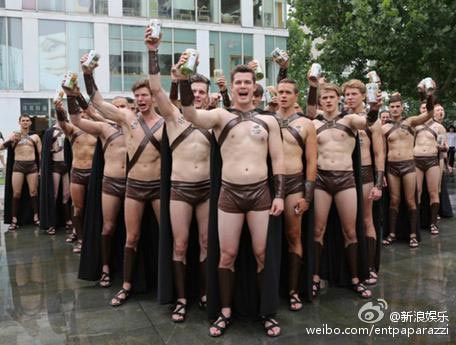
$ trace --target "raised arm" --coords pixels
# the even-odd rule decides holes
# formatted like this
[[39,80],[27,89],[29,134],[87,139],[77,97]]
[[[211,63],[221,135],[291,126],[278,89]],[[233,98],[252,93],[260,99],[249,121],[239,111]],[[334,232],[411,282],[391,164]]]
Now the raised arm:
[[68,136],[68,137],[72,135],[74,131],[74,126],[69,123],[67,115],[63,105],[63,101],[57,100],[59,101],[54,101],[54,108],[55,106],[57,120],[59,124],[66,136]]
[[158,106],[161,115],[167,122],[172,121],[177,121],[180,113],[177,107],[173,105],[170,99],[166,94],[161,85],[161,78],[159,64],[158,48],[160,43],[160,39],[154,40],[151,37],[151,28],[147,26],[145,33],[144,41],[148,49],[149,59],[149,82],[152,93],[154,96]]
[[82,69],[84,74],[84,80],[87,92],[89,96],[94,107],[100,112],[102,116],[119,124],[120,125],[127,122],[127,117],[126,110],[120,109],[116,107],[110,103],[105,101],[104,100],[95,83],[93,75],[93,69],[89,67],[84,65],[84,63],[87,59],[87,53],[80,60]]
[[307,77],[309,84],[309,88],[307,100],[306,114],[309,119],[315,119],[317,115],[318,91],[318,85],[319,85],[318,81],[313,79],[309,77],[309,72]]
[[433,117],[434,113],[434,99],[432,94],[431,94],[427,96],[426,103],[426,112],[416,116],[413,116],[407,119],[412,127],[417,127],[415,126],[421,125],[425,123]]

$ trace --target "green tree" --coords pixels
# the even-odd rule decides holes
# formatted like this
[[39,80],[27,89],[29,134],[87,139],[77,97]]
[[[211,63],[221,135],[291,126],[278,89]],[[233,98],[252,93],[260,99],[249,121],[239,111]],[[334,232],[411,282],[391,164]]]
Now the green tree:
[[[317,48],[323,52],[318,58],[330,80],[340,82],[349,78],[356,78],[364,80],[370,64],[378,72],[383,83],[383,88],[390,91],[399,91],[407,99],[417,98],[416,85],[424,77],[430,76],[438,83],[438,97],[445,105],[448,114],[456,117],[456,1],[452,0],[441,1],[433,0],[329,0],[324,2],[309,0],[289,0],[292,10],[289,27],[297,25],[306,25],[311,32],[303,40],[312,40],[319,37],[324,40]],[[289,44],[289,50],[294,49],[294,44]],[[294,41],[295,37],[290,37],[290,41]],[[306,61],[311,60],[308,54]]]

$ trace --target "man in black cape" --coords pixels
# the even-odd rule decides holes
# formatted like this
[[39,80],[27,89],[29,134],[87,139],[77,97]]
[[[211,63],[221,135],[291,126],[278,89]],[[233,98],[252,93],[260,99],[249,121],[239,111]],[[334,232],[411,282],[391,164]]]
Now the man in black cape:
[[[217,139],[211,151],[211,198],[208,243],[208,310],[210,319],[216,319],[209,330],[210,336],[217,337],[222,335],[231,322],[232,309],[238,313],[261,316],[266,334],[270,336],[278,336],[281,331],[279,324],[273,317],[277,310],[280,267],[281,236],[279,216],[283,210],[284,187],[283,182],[283,153],[279,127],[275,118],[269,115],[259,115],[253,108],[252,98],[254,89],[255,79],[253,70],[244,65],[239,65],[231,72],[231,92],[235,109],[196,110],[193,106],[193,95],[188,78],[179,73],[181,101],[184,117],[199,127],[208,129],[213,128]],[[271,198],[270,173],[267,162],[268,154],[271,159],[272,170],[274,175],[274,199]],[[183,55],[178,64],[185,63],[188,57]],[[249,231],[244,231],[247,223]]]
[[[43,141],[40,173],[40,228],[47,231],[48,234],[53,235],[58,227],[63,226],[68,230],[72,231],[71,216],[71,202],[70,197],[69,174],[71,167],[72,156],[71,145],[68,139],[65,139],[65,135],[58,125],[53,125],[44,132]],[[54,161],[54,155],[64,159]],[[58,181],[56,184],[54,178]]]

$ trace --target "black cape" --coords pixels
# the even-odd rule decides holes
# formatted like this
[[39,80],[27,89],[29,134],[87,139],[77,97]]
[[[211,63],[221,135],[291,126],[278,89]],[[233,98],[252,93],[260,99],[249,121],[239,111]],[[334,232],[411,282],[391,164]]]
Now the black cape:
[[439,215],[443,218],[449,218],[453,217],[453,212],[448,190],[448,175],[445,171],[442,176],[441,184],[440,201],[440,206]]
[[[57,201],[54,201],[54,188],[52,168],[53,168],[52,151],[54,127],[51,127],[45,131],[42,143],[42,150],[40,170],[40,213],[40,229],[44,230],[54,226],[56,228],[65,225],[64,213],[62,205],[62,183],[60,183]],[[71,169],[72,154],[70,142],[65,138],[64,147],[64,160],[69,173]],[[67,202],[71,203],[71,199]]]
[[[173,236],[170,218],[170,194],[172,163],[172,154],[165,124],[163,130],[161,145],[161,165],[160,198],[161,201],[160,210],[159,249],[157,298],[159,303],[173,303],[176,298],[174,291],[173,258]],[[189,231],[189,241],[186,259],[186,294],[187,298],[198,297],[199,285],[199,257],[198,224],[194,212]]]
[[[10,146],[7,151],[6,173],[5,178],[4,201],[4,224],[11,224],[12,218],[12,204],[13,192],[12,181],[13,167],[15,159],[15,150]],[[21,197],[17,213],[17,219],[18,225],[26,225],[33,224],[33,209],[28,186],[25,178],[24,180]],[[39,154],[35,145],[35,158],[37,166],[39,167]]]
[[[256,262],[252,251],[251,238],[245,221],[240,241],[239,250],[235,266],[236,273],[233,306],[234,314],[241,317],[255,318],[259,315],[265,316],[276,314],[279,304],[279,292],[282,239],[282,232],[281,217],[270,216],[269,220],[265,262],[263,274],[263,288],[260,295],[257,287]],[[222,161],[219,146],[213,133],[212,137],[211,160],[211,184],[208,247],[208,315],[211,320],[216,319],[220,312],[219,288],[218,275],[219,256],[220,252],[218,232],[218,218],[217,214],[219,194],[221,183],[221,173]]]
[[[321,260],[320,271],[320,277],[328,281],[330,286],[351,286],[351,276],[349,271],[345,253],[345,244],[339,217],[334,200],[333,200],[328,217]],[[362,281],[368,278],[367,251],[363,221],[363,196],[361,172],[361,158],[359,138],[357,134],[355,147],[352,154],[353,170],[356,185],[357,203],[356,232],[358,244],[358,278]]]

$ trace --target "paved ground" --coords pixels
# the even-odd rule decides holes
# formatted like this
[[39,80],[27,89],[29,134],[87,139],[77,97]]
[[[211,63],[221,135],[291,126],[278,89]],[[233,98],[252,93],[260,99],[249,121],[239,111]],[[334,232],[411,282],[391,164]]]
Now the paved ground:
[[[358,313],[365,303],[348,290],[333,288],[329,289],[317,300],[304,306],[300,313],[290,313],[284,304],[278,315],[283,327],[283,335],[276,339],[270,339],[265,336],[258,323],[235,322],[222,339],[213,339],[207,336],[208,325],[204,313],[193,307],[186,323],[177,325],[169,321],[169,307],[158,305],[151,296],[141,295],[133,297],[126,305],[116,309],[108,306],[109,299],[118,290],[118,284],[106,290],[98,288],[93,284],[77,280],[78,257],[72,254],[71,247],[65,244],[63,232],[52,238],[39,232],[36,228],[22,228],[17,234],[5,233],[6,226],[2,224],[0,234],[0,345],[21,344],[111,344],[313,344],[456,344],[456,220],[441,220],[441,236],[433,238],[423,231],[423,242],[418,250],[410,250],[406,244],[397,244],[383,250],[381,278],[374,290],[374,303],[378,310],[382,311],[378,298],[384,298],[389,305],[382,320],[374,324],[371,335],[334,335],[337,326],[342,332],[348,327],[353,327],[350,332],[363,332],[360,327],[371,329],[372,325],[359,320]],[[391,327],[409,327],[409,331],[420,332],[419,327],[433,328],[433,332],[443,332],[443,335],[413,335],[409,338],[405,335],[376,335],[376,332],[397,332]],[[390,318],[396,312],[403,312],[403,321],[407,320],[407,311],[412,318],[423,316],[427,322],[392,322]],[[310,327],[323,327],[319,334],[310,335]],[[377,315],[366,313],[366,317],[374,319]],[[451,185],[452,194],[456,191],[454,181]],[[0,185],[0,194],[3,198],[3,191]]]

